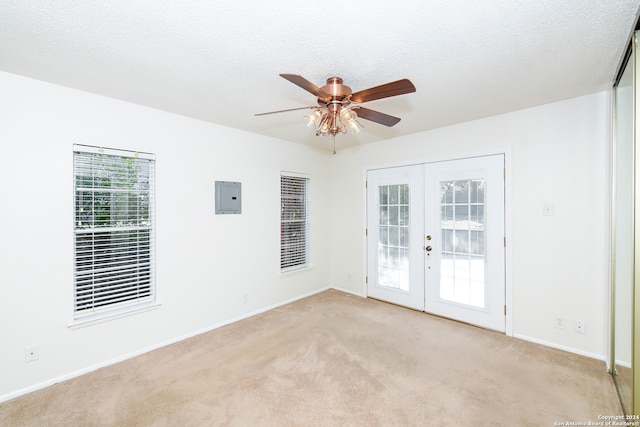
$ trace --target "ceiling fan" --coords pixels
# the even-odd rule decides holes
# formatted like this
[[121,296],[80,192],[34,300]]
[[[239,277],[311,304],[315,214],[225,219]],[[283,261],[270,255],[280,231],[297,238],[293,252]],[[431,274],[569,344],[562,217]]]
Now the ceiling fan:
[[318,105],[254,114],[258,116],[305,109],[315,110],[305,117],[308,127],[314,127],[317,136],[333,136],[335,142],[335,134],[348,132],[357,133],[362,125],[358,123],[357,118],[368,120],[390,127],[398,123],[401,119],[396,117],[354,104],[359,104],[370,101],[415,92],[416,88],[409,79],[403,79],[356,92],[352,92],[351,88],[343,84],[343,79],[339,77],[331,77],[327,79],[326,85],[319,87],[298,74],[280,74],[280,76],[316,96]]

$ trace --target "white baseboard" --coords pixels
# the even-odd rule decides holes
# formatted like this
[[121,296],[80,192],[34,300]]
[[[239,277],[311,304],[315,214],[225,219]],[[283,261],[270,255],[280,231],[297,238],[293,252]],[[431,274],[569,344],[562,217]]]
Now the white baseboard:
[[554,343],[534,338],[524,335],[514,333],[513,337],[549,347],[558,349],[572,353],[584,356],[606,362],[606,357],[604,355],[588,352],[570,347],[561,345]]
[[361,297],[366,298],[366,295],[365,295],[361,293],[346,289],[335,286],[331,286],[330,288],[341,292],[347,293],[352,295]]
[[616,366],[619,366],[627,368],[631,368],[632,366],[630,362],[628,362],[616,360]]
[[[254,316],[279,307],[296,301],[326,291],[332,287],[325,287],[257,310],[256,310],[194,331],[135,351],[115,358],[109,359],[81,369],[17,390],[0,396],[0,403],[13,399],[18,397],[50,386],[94,371],[98,369],[112,365],[152,351],[219,328]],[[345,289],[340,291],[347,292]]]

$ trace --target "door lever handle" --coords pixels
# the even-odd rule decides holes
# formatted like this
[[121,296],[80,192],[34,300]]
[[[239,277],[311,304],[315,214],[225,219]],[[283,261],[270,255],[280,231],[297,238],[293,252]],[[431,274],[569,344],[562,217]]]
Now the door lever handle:
[[426,246],[425,249],[428,253],[429,252],[432,250],[432,247],[430,246]]

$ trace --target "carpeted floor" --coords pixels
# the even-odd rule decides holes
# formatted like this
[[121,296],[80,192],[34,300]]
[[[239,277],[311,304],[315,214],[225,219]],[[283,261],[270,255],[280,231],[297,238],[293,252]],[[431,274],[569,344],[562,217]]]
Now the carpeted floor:
[[331,290],[129,360],[0,404],[0,426],[298,426],[553,426],[555,422],[598,422],[598,415],[618,415],[622,412],[612,379],[601,362],[380,302]]

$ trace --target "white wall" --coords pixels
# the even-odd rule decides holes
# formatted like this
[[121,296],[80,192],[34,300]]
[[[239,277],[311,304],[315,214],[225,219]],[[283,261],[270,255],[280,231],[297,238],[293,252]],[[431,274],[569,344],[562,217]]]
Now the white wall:
[[[277,140],[0,72],[0,259],[0,401],[55,380],[116,360],[250,313],[325,288],[329,282],[329,171],[330,153],[301,145]],[[157,285],[162,305],[157,309],[77,329],[67,327],[72,317],[73,256],[73,196],[72,147],[75,143],[156,153]],[[309,173],[312,181],[312,259],[314,270],[285,278],[279,277],[279,177],[281,170]],[[214,180],[242,181],[242,215],[214,215]],[[27,345],[39,345],[39,361],[24,363],[24,352]],[[242,303],[244,293],[249,294],[249,304]]]
[[[408,164],[506,151],[511,154],[510,177],[510,228],[509,239],[512,303],[507,301],[512,314],[512,329],[515,336],[604,359],[607,349],[608,313],[608,176],[609,96],[604,92],[596,94],[381,142],[340,150],[331,163],[332,218],[331,277],[333,286],[357,293],[364,293],[365,257],[364,171],[368,168],[390,165]],[[587,330],[583,336],[572,331],[574,319],[585,320]],[[567,329],[561,330],[553,327],[554,316],[567,319]],[[555,208],[555,216],[543,216],[543,206],[551,202]]]

